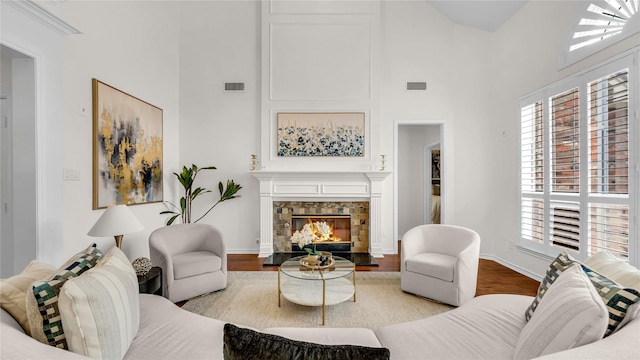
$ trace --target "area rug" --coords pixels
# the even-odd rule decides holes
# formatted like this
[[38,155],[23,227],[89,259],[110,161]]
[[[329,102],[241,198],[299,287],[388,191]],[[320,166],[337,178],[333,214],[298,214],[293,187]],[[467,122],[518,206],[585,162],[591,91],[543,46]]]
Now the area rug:
[[[270,327],[322,327],[322,307],[311,307],[294,304],[281,297],[281,307],[278,307],[277,272],[247,272],[231,271],[228,275],[228,284],[226,289],[194,298],[185,303],[182,308],[193,313],[261,330]],[[373,329],[387,325],[429,317],[449,310],[453,307],[403,292],[400,287],[400,272],[357,272],[356,277],[356,303],[352,300],[326,307],[325,327],[359,327]]]

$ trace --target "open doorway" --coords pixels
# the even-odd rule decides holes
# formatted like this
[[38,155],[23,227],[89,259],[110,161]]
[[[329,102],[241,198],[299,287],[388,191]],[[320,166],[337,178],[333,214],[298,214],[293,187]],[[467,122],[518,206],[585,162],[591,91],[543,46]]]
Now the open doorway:
[[416,226],[424,224],[445,222],[444,209],[446,205],[444,198],[444,192],[446,185],[444,177],[446,165],[444,161],[445,157],[444,125],[443,121],[430,121],[409,120],[395,122],[394,135],[394,238],[400,240],[405,232]]
[[441,170],[441,148],[439,140],[438,142],[428,145],[424,147],[424,163],[425,175],[423,180],[424,192],[424,198],[423,202],[425,204],[423,224],[441,224]]
[[0,223],[1,277],[7,277],[19,273],[32,260],[37,258],[37,169],[36,118],[36,90],[35,59],[4,45],[0,45],[0,117],[1,121],[0,128]]

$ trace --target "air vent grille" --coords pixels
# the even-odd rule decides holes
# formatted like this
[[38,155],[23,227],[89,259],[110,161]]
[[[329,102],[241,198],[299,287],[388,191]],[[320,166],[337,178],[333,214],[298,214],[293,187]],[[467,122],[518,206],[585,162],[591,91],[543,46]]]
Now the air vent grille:
[[225,91],[232,92],[244,91],[245,89],[245,84],[241,82],[237,82],[239,83],[225,83]]
[[426,90],[427,88],[427,83],[425,82],[407,82],[407,90]]

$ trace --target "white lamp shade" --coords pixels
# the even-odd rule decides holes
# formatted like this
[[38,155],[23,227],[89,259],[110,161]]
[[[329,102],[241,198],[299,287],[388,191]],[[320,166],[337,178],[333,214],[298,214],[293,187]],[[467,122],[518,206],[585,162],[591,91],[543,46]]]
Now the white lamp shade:
[[107,208],[87,234],[90,236],[94,236],[98,237],[103,236],[118,236],[143,230],[144,226],[139,221],[130,209],[125,205],[118,205]]

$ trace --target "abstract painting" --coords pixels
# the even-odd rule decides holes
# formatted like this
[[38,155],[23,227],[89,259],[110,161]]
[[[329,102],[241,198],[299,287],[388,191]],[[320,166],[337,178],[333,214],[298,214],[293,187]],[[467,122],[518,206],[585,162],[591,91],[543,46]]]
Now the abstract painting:
[[331,113],[277,113],[277,157],[364,157],[365,135],[365,114],[357,112]]
[[120,204],[131,205],[163,201],[163,113],[161,109],[97,80],[93,78],[93,210]]

